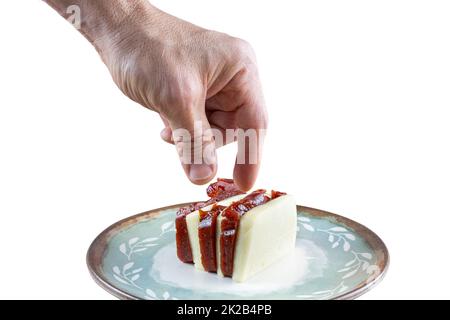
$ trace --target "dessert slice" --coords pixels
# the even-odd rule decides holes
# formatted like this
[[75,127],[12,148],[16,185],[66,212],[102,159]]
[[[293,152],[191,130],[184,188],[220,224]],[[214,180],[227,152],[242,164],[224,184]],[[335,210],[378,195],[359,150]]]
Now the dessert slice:
[[216,182],[210,185],[207,189],[207,195],[211,198],[204,202],[200,202],[194,203],[186,207],[180,208],[177,213],[175,222],[176,230],[177,257],[183,262],[188,263],[192,263],[194,258],[191,246],[194,242],[189,240],[189,236],[188,227],[186,221],[187,216],[194,212],[198,211],[198,210],[239,194],[244,194],[234,184],[232,179],[219,179]]
[[[215,272],[216,270],[215,254],[216,246],[216,224],[217,216],[227,207],[232,203],[239,200],[246,195],[238,195],[218,202],[212,205],[206,206],[190,213],[186,217],[186,222],[188,234],[192,255],[192,259],[197,269],[207,271]],[[213,248],[215,252],[211,253],[211,248]],[[210,261],[214,259],[214,263]]]

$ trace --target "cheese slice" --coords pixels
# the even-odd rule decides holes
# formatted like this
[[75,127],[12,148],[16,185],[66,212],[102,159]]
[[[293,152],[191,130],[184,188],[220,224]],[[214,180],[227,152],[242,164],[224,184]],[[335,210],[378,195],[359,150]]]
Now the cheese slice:
[[[240,218],[235,245],[232,279],[237,282],[243,282],[293,251],[295,246],[297,227],[297,213],[295,200],[293,196],[289,195],[284,195],[272,200],[265,204],[254,208],[247,212]],[[218,268],[217,273],[221,276],[223,276],[220,266],[220,244],[221,222],[224,219],[220,214],[217,221],[216,238],[216,255],[218,263]]]
[[[192,252],[193,260],[195,267],[200,270],[204,271],[204,268],[202,262],[199,239],[198,231],[199,223],[199,211],[194,211],[186,216],[186,220],[188,233]],[[216,203],[217,205],[228,206],[233,202],[241,199],[247,195],[242,193],[242,195],[238,195],[224,200]],[[211,209],[214,206],[212,205],[202,208],[202,210],[206,211]]]

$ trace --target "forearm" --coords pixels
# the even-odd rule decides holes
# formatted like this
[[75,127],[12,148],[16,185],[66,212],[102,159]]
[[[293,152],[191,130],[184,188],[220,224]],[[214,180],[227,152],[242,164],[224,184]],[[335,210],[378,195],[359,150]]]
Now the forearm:
[[155,19],[161,13],[146,0],[43,0],[52,7],[62,16],[67,18],[74,13],[67,10],[72,6],[77,6],[79,9],[80,26],[79,30],[96,48],[100,50],[115,38],[121,36],[132,29],[132,25],[137,26],[149,21],[148,17],[154,15]]

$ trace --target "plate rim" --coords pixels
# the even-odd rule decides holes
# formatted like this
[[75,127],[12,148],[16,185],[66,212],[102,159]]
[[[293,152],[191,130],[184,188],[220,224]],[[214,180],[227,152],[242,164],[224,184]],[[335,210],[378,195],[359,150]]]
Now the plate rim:
[[[102,288],[117,298],[124,300],[141,300],[141,298],[126,292],[110,283],[103,274],[102,269],[102,259],[108,247],[108,241],[116,234],[128,226],[132,225],[140,220],[150,218],[157,215],[162,211],[173,209],[189,205],[196,202],[187,202],[154,209],[137,214],[120,220],[112,224],[98,235],[90,245],[86,255],[86,261],[89,272],[94,281]],[[367,243],[377,255],[377,263],[380,273],[373,279],[369,282],[363,281],[357,285],[350,291],[334,297],[333,300],[354,300],[372,289],[383,280],[389,268],[390,260],[390,255],[387,247],[381,238],[375,232],[363,225],[353,220],[337,214],[323,210],[305,206],[297,205],[297,211],[305,212],[309,215],[320,218],[330,218],[353,229],[356,233],[364,235],[364,239]]]

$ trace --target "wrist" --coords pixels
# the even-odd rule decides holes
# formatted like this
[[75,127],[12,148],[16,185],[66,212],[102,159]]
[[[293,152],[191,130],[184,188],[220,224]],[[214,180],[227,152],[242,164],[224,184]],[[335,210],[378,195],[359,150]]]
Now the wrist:
[[132,53],[137,48],[153,52],[157,56],[167,48],[173,48],[189,40],[197,34],[202,33],[206,30],[161,11],[153,6],[146,0],[129,1],[123,0],[118,2],[124,2],[129,5],[121,12],[120,16],[113,19],[108,18],[105,24],[98,28],[96,34],[91,41],[97,49],[106,64],[108,64],[109,60]]

